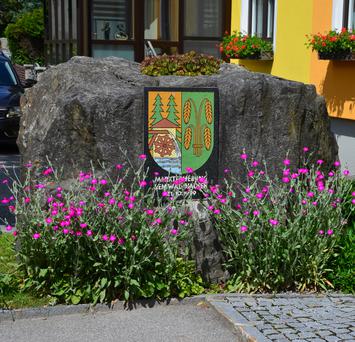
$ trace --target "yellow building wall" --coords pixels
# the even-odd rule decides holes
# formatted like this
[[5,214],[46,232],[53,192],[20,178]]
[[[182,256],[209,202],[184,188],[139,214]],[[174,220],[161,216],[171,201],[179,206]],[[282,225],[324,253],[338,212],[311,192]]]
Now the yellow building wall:
[[[335,117],[355,120],[355,62],[351,61],[337,61],[319,60],[316,52],[313,51],[311,61],[311,77],[310,82],[316,85],[317,92],[325,97],[329,115]],[[322,32],[321,33],[329,31],[332,25],[332,0],[314,0],[314,5],[315,9],[313,17],[313,24],[312,33]]]
[[[310,81],[310,66],[311,52],[305,47],[305,34],[309,34],[312,30],[313,8],[312,0],[299,0],[295,1],[285,0],[277,0],[276,27],[276,39],[274,61],[268,61],[234,60],[234,62],[244,66],[248,69],[253,71],[269,73],[287,79],[309,83]],[[232,31],[236,30],[240,30],[240,26],[241,0],[232,0],[232,21],[231,25]]]
[[[355,62],[347,61],[323,61],[318,59],[317,53],[312,51],[305,46],[307,34],[329,31],[332,27],[332,0],[277,0],[276,25],[276,38],[273,61],[233,60],[232,62],[245,66],[248,70],[267,73],[291,80],[314,84],[319,94],[325,97],[330,116],[355,120]],[[240,30],[241,0],[232,0],[232,16],[231,31]]]

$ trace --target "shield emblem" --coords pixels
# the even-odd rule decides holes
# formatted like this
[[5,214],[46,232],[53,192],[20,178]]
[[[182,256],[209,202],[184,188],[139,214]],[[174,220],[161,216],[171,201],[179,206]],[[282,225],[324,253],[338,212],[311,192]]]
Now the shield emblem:
[[217,93],[216,89],[183,89],[155,88],[153,89],[146,89],[146,105],[145,112],[146,131],[146,151],[149,155],[160,168],[170,174],[184,175],[190,169],[196,171],[204,167],[214,152],[215,141],[218,136],[216,129],[216,97]]

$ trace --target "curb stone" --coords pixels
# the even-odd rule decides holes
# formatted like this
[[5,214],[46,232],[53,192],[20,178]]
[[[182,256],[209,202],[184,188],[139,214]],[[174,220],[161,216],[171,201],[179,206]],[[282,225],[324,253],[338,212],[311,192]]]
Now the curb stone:
[[244,317],[237,313],[234,309],[230,304],[226,302],[227,296],[224,295],[223,298],[217,298],[213,296],[206,296],[206,302],[220,315],[226,320],[236,333],[238,337],[238,341],[243,342],[272,342],[268,339],[257,330],[254,326],[258,322],[253,322],[247,321]]
[[206,296],[200,295],[179,300],[176,298],[160,301],[154,300],[139,300],[130,302],[118,301],[115,302],[110,305],[104,304],[98,304],[94,306],[91,304],[65,305],[45,306],[47,307],[16,309],[10,310],[0,309],[0,322],[3,321],[22,319],[41,318],[45,319],[52,316],[76,314],[93,314],[101,312],[108,312],[124,310],[133,310],[143,308],[151,308],[158,305],[185,305],[198,304],[205,301]]

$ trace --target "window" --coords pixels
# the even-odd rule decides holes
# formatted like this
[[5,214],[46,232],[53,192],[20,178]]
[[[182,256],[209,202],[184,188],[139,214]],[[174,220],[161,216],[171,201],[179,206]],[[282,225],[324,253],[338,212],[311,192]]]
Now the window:
[[125,40],[132,39],[132,2],[129,0],[118,0],[114,1],[98,0],[93,0],[92,5],[92,38],[95,40]]
[[16,78],[8,62],[0,62],[0,85],[11,86],[16,85],[17,83]]
[[344,0],[343,15],[343,23],[342,27],[345,27],[352,30],[355,30],[355,1],[353,0]]
[[179,5],[178,0],[145,0],[145,39],[155,40],[178,41],[179,37],[178,36]]
[[249,0],[248,17],[248,34],[252,35],[256,35],[262,38],[266,39],[273,40],[274,34],[274,20],[275,4],[275,0]]
[[185,23],[184,28],[184,33],[186,37],[211,37],[220,38],[222,34],[222,18],[223,4],[221,0],[189,0],[184,2],[184,19]]
[[339,30],[344,27],[350,29],[355,30],[355,0],[333,0],[332,19],[332,29]]
[[220,53],[218,47],[220,41],[225,28],[226,30],[225,21],[226,1],[220,0],[184,0],[184,25],[183,29],[184,35],[183,39],[184,41],[184,53],[192,50],[209,54],[219,57]]
[[66,61],[70,58],[78,53],[77,36],[77,0],[64,0],[60,1],[48,0],[44,0],[44,6],[45,24],[46,30],[45,35],[46,57],[48,63],[54,64]]

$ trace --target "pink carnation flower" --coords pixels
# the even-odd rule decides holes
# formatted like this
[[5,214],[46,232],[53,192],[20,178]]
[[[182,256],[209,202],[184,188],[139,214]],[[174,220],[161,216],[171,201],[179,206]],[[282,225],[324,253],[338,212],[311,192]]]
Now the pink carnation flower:
[[34,234],[33,235],[33,239],[38,239],[42,236],[41,235],[40,233],[36,233]]
[[244,225],[240,227],[240,231],[242,232],[246,232],[248,229],[248,227]]

